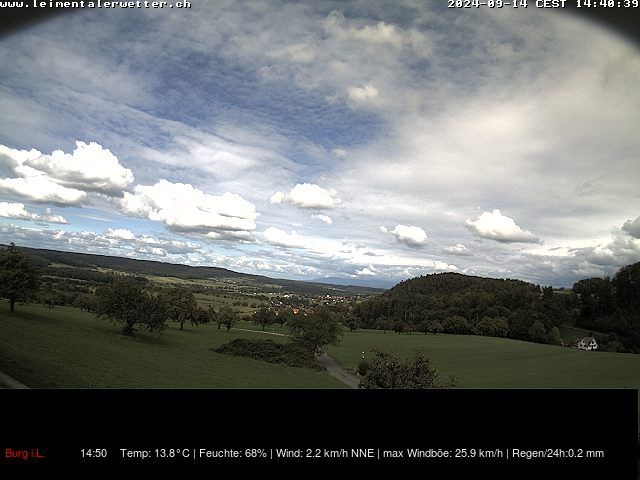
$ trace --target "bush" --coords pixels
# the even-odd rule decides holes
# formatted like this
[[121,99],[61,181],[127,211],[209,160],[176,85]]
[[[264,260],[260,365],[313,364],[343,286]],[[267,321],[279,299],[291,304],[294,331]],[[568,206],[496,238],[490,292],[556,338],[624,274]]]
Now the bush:
[[307,355],[306,351],[295,344],[284,344],[276,343],[272,340],[234,339],[225,343],[213,351],[230,355],[250,358],[271,363],[285,364],[290,366],[322,369],[315,361]]
[[451,388],[455,387],[455,381],[451,376],[447,383],[439,383],[437,370],[423,352],[417,352],[414,359],[403,360],[388,352],[374,350],[374,357],[368,366],[368,372],[360,382],[358,388],[365,389],[430,389]]

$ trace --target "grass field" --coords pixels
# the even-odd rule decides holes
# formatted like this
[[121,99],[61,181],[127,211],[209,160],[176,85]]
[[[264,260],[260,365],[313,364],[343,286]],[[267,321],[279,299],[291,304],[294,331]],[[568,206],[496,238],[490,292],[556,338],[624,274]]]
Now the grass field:
[[[258,333],[220,330],[214,325],[195,327],[186,325],[182,332],[176,324],[170,323],[169,328],[159,337],[142,333],[133,338],[123,337],[109,321],[96,319],[93,315],[70,307],[57,307],[51,310],[39,305],[16,305],[16,314],[10,315],[5,311],[6,303],[2,301],[0,316],[0,370],[31,387],[172,388],[346,388],[343,384],[323,372],[266,363],[248,359],[218,354],[209,350],[230,339],[264,337]],[[269,336],[275,341],[285,341],[282,337]]]
[[[0,311],[0,370],[31,387],[175,388],[345,388],[342,384],[323,372],[270,364],[249,359],[218,354],[211,351],[225,341],[236,338],[269,338],[275,341],[287,341],[284,337],[237,330],[217,329],[217,325],[194,327],[186,325],[183,332],[173,322],[160,337],[142,333],[133,338],[123,337],[112,323],[70,307],[57,307],[51,310],[39,305],[18,305],[14,316]],[[450,375],[456,376],[458,388],[640,388],[640,355],[589,352],[500,338],[452,335],[401,335],[374,330],[346,331],[340,345],[329,347],[329,353],[345,368],[355,370],[363,350],[370,358],[372,348],[387,350],[404,357],[409,357],[422,348],[445,379]],[[251,322],[240,322],[236,327],[261,330]],[[287,332],[277,324],[266,331]]]
[[330,347],[328,351],[344,368],[355,369],[360,361],[361,352],[365,351],[367,357],[371,358],[370,349],[375,348],[390,351],[402,357],[411,357],[419,348],[423,349],[427,357],[431,358],[444,380],[450,375],[456,376],[458,388],[640,388],[640,355],[602,352],[587,352],[573,349],[500,338],[475,336],[449,335],[426,335],[422,334],[402,335],[374,330],[360,330],[346,333],[340,345]]

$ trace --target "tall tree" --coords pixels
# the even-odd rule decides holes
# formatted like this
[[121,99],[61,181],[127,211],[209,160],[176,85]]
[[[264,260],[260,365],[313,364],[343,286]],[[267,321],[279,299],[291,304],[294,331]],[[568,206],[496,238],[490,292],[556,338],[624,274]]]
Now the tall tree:
[[539,321],[535,321],[528,331],[531,341],[538,343],[544,343],[546,339],[546,331],[545,327],[543,323]]
[[219,329],[221,324],[226,326],[228,333],[238,319],[238,314],[228,305],[224,305],[220,310],[217,315],[218,327]]
[[129,276],[115,278],[109,285],[98,288],[96,294],[97,298],[95,310],[99,317],[107,318],[122,325],[122,333],[132,337],[137,326],[141,326],[151,332],[160,332],[166,328],[166,317],[165,304],[145,291],[143,283],[135,277]]
[[276,321],[281,327],[291,319],[294,315],[291,309],[287,307],[281,309],[278,314],[276,320]]
[[39,278],[37,272],[26,255],[16,248],[15,244],[11,243],[8,247],[0,250],[0,297],[8,298],[10,306],[10,312],[13,313],[15,309],[15,302],[20,301],[25,301],[37,291],[39,284]]
[[184,324],[186,322],[196,323],[197,303],[192,292],[183,287],[176,287],[169,290],[163,297],[168,317],[172,321],[180,323],[180,330],[183,330]]
[[340,340],[343,333],[340,318],[324,307],[319,307],[312,315],[306,316],[301,314],[295,315],[286,323],[289,328],[292,344],[300,348],[308,357],[312,358],[317,355],[321,354],[325,346],[331,344],[337,344]]
[[264,331],[266,326],[273,325],[276,321],[276,317],[273,311],[268,307],[263,305],[253,314],[251,318],[254,324],[262,326],[262,330]]

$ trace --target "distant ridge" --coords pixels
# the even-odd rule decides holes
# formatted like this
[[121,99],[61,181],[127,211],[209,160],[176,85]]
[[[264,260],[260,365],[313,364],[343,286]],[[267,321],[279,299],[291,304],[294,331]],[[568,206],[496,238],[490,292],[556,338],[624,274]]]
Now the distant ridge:
[[338,277],[323,277],[310,280],[308,281],[311,282],[325,284],[341,285],[346,286],[356,286],[380,289],[384,289],[386,290],[392,288],[396,283],[391,281],[387,281],[379,279],[346,278]]
[[332,284],[328,282],[319,283],[311,281],[302,281],[269,277],[265,276],[241,273],[219,267],[203,266],[194,266],[97,254],[73,252],[17,246],[18,248],[30,254],[40,267],[46,267],[50,263],[58,263],[77,268],[88,269],[103,268],[140,275],[148,275],[196,280],[201,279],[223,279],[261,286],[268,290],[270,286],[275,291],[297,294],[350,296],[351,295],[368,295],[381,293],[383,289],[372,287],[354,285]]

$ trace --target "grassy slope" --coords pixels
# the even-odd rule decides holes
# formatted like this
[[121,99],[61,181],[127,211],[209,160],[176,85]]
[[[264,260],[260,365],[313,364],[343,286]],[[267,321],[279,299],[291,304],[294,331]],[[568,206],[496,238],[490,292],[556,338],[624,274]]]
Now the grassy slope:
[[362,350],[370,357],[369,350],[374,347],[390,351],[405,357],[410,356],[421,347],[438,369],[445,380],[449,374],[457,378],[457,387],[465,388],[640,388],[640,355],[598,352],[586,352],[573,349],[491,337],[451,335],[426,335],[422,334],[404,335],[373,330],[360,330],[352,333],[346,332],[340,345],[329,348],[329,353],[345,367],[356,369]]
[[[135,338],[124,338],[109,321],[95,319],[93,315],[68,307],[57,307],[51,310],[35,305],[16,305],[16,315],[12,316],[5,311],[6,303],[2,301],[0,315],[0,370],[31,387],[179,388],[343,388],[344,385],[323,372],[277,365],[213,353],[211,349],[230,339],[260,337],[264,335],[247,332],[219,330],[214,326],[193,327],[187,326],[185,331],[179,331],[174,323],[159,337],[141,333]],[[281,337],[270,337],[277,342]]]

